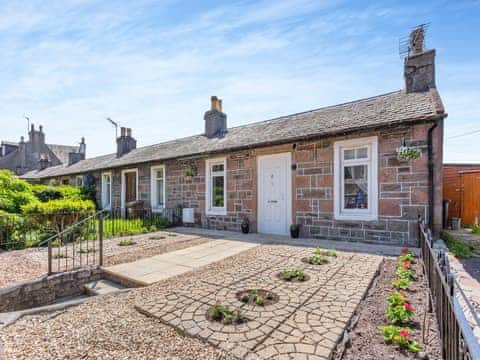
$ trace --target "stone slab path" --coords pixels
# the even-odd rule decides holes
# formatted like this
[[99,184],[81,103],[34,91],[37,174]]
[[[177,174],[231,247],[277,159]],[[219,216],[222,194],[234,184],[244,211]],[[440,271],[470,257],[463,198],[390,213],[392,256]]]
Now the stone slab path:
[[[310,265],[301,260],[312,254],[314,249],[280,245],[282,246],[259,246],[254,257],[235,263],[222,271],[206,270],[175,288],[165,289],[161,282],[150,287],[150,295],[137,302],[136,307],[139,312],[155,318],[191,336],[199,338],[241,359],[330,359],[350,320],[378,270],[384,257],[365,254],[338,252],[336,257],[329,257],[329,263],[324,265]],[[227,325],[207,320],[206,314],[215,302],[233,309],[240,309],[248,321],[238,325]],[[278,302],[265,306],[246,304],[237,299],[236,292],[246,289],[267,289],[278,296]],[[282,281],[277,275],[284,269],[304,269],[306,275],[310,277],[307,281],[297,283]]]
[[253,243],[229,240],[217,240],[213,239],[206,243],[175,251],[131,262],[105,267],[104,270],[115,277],[124,279],[142,285],[149,285],[165,279],[191,271],[214,262],[216,262],[237,254],[243,251],[259,246],[257,243]]

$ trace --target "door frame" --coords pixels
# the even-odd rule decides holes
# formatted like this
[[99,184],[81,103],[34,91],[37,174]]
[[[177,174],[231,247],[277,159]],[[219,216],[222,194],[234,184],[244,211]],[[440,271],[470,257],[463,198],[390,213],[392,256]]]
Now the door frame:
[[130,169],[126,169],[121,171],[121,206],[122,212],[125,208],[126,188],[125,189],[126,183],[125,178],[125,174],[134,172],[136,175],[136,200],[139,200],[139,196],[138,189],[139,191],[138,176],[138,168],[134,168]]
[[257,156],[257,222],[258,232],[262,234],[261,227],[261,223],[262,205],[260,201],[260,194],[262,193],[260,177],[262,175],[260,166],[261,160],[267,159],[282,158],[287,159],[286,180],[286,195],[285,193],[286,219],[285,230],[284,235],[289,235],[289,228],[292,221],[292,211],[293,207],[292,192],[292,152],[281,152],[283,153],[278,153],[266,155],[261,155]]

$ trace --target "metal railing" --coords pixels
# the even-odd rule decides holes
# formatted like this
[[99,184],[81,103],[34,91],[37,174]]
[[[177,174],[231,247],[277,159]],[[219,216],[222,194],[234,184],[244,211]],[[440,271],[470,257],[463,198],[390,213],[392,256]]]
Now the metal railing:
[[430,229],[427,229],[423,220],[419,218],[419,232],[421,252],[424,265],[424,269],[429,284],[431,301],[431,305],[436,314],[440,333],[443,359],[449,360],[480,359],[480,352],[479,345],[467,320],[455,296],[455,281],[454,276],[450,271],[447,254],[441,250],[434,250],[432,236]]
[[46,244],[48,248],[48,275],[59,272],[67,271],[79,268],[93,266],[103,266],[103,224],[104,212],[100,211],[76,223],[64,230],[41,242],[39,246]]
[[104,239],[142,234],[157,231],[181,223],[181,209],[163,209],[159,211],[152,211],[152,209],[131,209],[115,208],[117,209],[102,210],[82,220],[41,242],[40,245],[47,244],[48,248],[48,274],[65,271],[87,266],[102,266],[104,258]]

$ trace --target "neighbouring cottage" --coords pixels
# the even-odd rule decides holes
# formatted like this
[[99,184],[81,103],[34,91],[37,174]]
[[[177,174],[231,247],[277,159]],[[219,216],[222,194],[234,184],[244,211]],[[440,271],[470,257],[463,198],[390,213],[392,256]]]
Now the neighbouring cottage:
[[[423,29],[416,29],[410,36],[410,50],[404,65],[405,89],[365,99],[304,112],[228,129],[220,98],[211,97],[211,109],[204,114],[205,133],[137,149],[131,130],[123,128],[117,142],[117,153],[84,160],[72,165],[66,164],[28,173],[22,176],[32,181],[60,183],[88,176],[95,180],[99,204],[104,208],[124,208],[128,202],[138,200],[154,211],[180,206],[194,209],[194,221],[198,226],[222,229],[239,230],[243,219],[249,219],[251,231],[276,234],[287,234],[292,223],[301,224],[301,236],[329,239],[403,245],[417,245],[417,223],[419,214],[428,220],[437,233],[441,227],[442,214],[442,154],[444,109],[435,85],[435,50],[423,50]],[[403,159],[396,154],[401,145],[421,154],[418,159]]]
[[46,144],[45,137],[42,125],[37,131],[32,123],[29,133],[28,141],[25,141],[23,135],[18,143],[6,141],[1,141],[0,146],[0,169],[7,169],[12,171],[19,175],[36,170],[43,170],[48,167],[62,165],[71,165],[81,160],[85,160],[85,153],[86,149],[85,140],[82,138],[79,146],[73,146]]

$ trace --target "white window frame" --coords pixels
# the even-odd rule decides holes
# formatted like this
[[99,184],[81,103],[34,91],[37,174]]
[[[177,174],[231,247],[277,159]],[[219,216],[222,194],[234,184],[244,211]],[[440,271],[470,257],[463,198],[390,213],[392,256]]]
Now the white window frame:
[[[334,143],[334,215],[336,220],[358,220],[373,221],[378,219],[378,136],[359,138],[350,140],[338,141]],[[344,178],[343,174],[345,161],[343,155],[345,150],[360,148],[365,148],[366,146],[368,150],[368,160],[361,159],[355,160],[348,160],[348,165],[362,165],[368,162],[368,209],[343,209],[344,193]]]
[[83,177],[84,179],[83,175],[78,175],[76,176],[75,177],[75,186],[83,186]]
[[[112,173],[110,172],[105,172],[101,174],[101,201],[102,209],[105,209],[110,210],[112,207]],[[104,179],[107,175],[108,176],[110,180],[110,189],[109,194],[110,202],[107,207],[105,205],[106,185]]]
[[[210,159],[206,160],[206,172],[205,170],[206,178],[206,191],[205,195],[206,213],[208,215],[227,215],[227,162],[226,158],[217,158],[215,159]],[[212,189],[211,190],[212,182],[212,172],[211,170],[214,165],[220,165],[221,163],[224,167],[223,175],[224,177],[224,207],[216,207],[212,206],[212,201],[211,197]]]
[[121,171],[121,208],[125,210],[125,201],[126,193],[125,184],[126,186],[125,179],[125,174],[128,173],[134,172],[136,175],[136,200],[139,200],[139,183],[138,170],[137,168],[133,168],[131,169],[126,169]]
[[[150,187],[151,185],[151,203],[152,211],[160,211],[164,209],[166,205],[166,199],[167,201],[166,192],[166,174],[164,165],[160,165],[156,166],[152,166],[150,175],[151,181]],[[157,198],[157,175],[161,170],[163,178],[163,193],[164,205],[160,206],[156,204]]]

